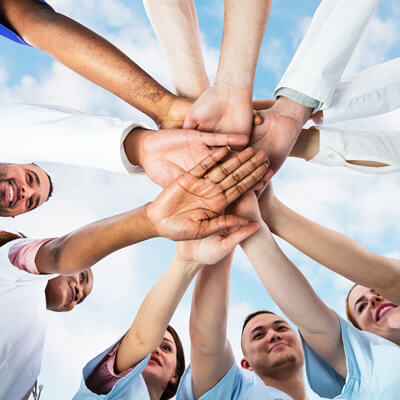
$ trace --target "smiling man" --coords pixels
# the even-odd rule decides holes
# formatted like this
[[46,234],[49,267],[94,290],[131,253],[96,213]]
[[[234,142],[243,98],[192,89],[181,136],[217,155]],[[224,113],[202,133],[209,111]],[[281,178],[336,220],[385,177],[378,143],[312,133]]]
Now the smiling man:
[[41,168],[37,165],[32,163],[28,164],[22,164],[0,163],[0,216],[7,217],[12,217],[33,210],[45,202],[51,197],[53,188],[50,176]]

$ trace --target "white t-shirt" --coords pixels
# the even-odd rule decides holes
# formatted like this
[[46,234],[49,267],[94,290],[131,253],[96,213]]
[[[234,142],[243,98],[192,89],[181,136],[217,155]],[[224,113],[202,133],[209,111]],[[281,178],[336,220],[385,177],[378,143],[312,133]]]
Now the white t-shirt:
[[82,112],[62,107],[22,104],[5,104],[0,107],[1,132],[6,138],[0,147],[0,161],[9,163],[48,162],[62,163],[87,167],[98,168],[114,172],[123,172],[134,173],[143,172],[142,168],[131,164],[128,160],[124,151],[123,142],[132,129],[141,125],[135,123],[105,116],[86,114]]
[[39,374],[46,327],[46,309],[45,288],[48,281],[57,275],[40,275],[32,274],[18,268],[12,264],[9,258],[10,248],[18,243],[32,243],[32,239],[16,239],[0,247],[0,317],[1,323],[0,346],[0,400],[21,399],[33,385]]

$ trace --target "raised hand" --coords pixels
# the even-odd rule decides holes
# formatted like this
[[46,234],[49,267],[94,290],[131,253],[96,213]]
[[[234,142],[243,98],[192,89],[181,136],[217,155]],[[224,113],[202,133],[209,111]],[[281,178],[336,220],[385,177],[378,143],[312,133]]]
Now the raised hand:
[[128,158],[133,164],[142,166],[145,170],[147,175],[156,183],[165,187],[175,179],[186,171],[192,168],[203,159],[212,153],[212,147],[225,146],[232,146],[230,147],[245,145],[248,139],[243,135],[205,133],[188,129],[165,129],[158,131],[151,131],[143,129],[134,129],[125,140],[124,145],[125,151]]
[[184,128],[189,128],[212,132],[225,133],[243,134],[249,137],[251,132],[253,121],[253,112],[252,107],[251,94],[247,88],[236,88],[223,85],[216,85],[206,90],[198,99],[187,113],[185,119]]
[[222,148],[215,151],[191,170],[183,174],[171,184],[151,203],[146,206],[147,217],[151,223],[156,234],[153,236],[162,236],[175,240],[186,240],[203,238],[224,229],[247,224],[247,219],[231,215],[219,216],[225,208],[258,182],[265,174],[267,170],[267,155],[265,151],[254,152],[253,148],[248,148],[240,153],[235,154],[222,164],[216,166],[228,153],[228,149]]

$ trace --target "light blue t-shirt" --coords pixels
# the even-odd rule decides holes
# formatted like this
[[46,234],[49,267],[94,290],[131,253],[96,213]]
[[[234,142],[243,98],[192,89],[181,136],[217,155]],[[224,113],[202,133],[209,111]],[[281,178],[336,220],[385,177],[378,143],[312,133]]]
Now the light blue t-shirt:
[[346,380],[336,374],[330,365],[315,353],[303,339],[303,347],[305,356],[307,376],[311,387],[319,396],[332,399],[365,400],[400,400],[400,346],[372,333],[358,330],[339,316],[342,336],[346,358],[347,370],[347,376]]
[[[24,41],[16,32],[8,28],[1,24],[0,25],[0,35],[5,37],[15,42],[29,46],[29,44]],[[44,0],[36,0],[38,1],[47,4]]]
[[[265,385],[263,381],[254,373],[238,367],[234,361],[231,368],[223,378],[210,390],[202,396],[199,400],[292,400],[292,398],[285,393],[275,388]],[[194,400],[192,385],[192,377],[190,367],[188,367],[181,379],[177,394],[177,400]]]
[[88,389],[85,382],[88,377],[97,365],[101,362],[104,357],[115,345],[115,344],[97,356],[87,363],[83,370],[80,388],[73,398],[73,400],[97,400],[101,399],[106,400],[150,400],[150,398],[142,373],[152,355],[149,355],[132,369],[130,373],[123,377],[116,383],[108,394],[97,394]]

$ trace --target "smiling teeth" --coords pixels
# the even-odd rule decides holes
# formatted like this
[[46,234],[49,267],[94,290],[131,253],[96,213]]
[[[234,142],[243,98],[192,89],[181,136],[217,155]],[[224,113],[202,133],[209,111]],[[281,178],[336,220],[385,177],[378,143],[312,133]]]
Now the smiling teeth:
[[388,305],[384,307],[380,310],[379,314],[378,319],[380,319],[382,315],[386,310],[390,308],[390,309],[394,307],[392,305]]
[[9,187],[9,202],[12,203],[14,196],[14,191],[11,185]]

